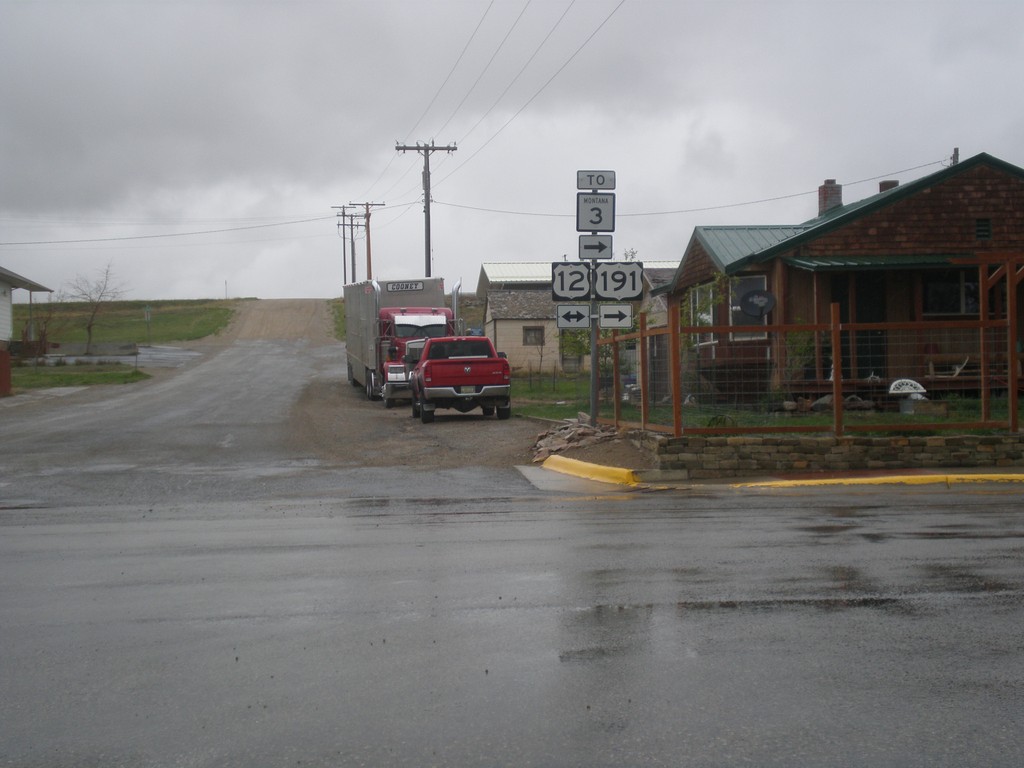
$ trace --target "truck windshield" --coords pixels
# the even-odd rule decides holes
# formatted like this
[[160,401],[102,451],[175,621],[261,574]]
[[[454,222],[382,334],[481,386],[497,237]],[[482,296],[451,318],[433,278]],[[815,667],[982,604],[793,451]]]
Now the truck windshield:
[[434,338],[446,335],[446,327],[444,323],[433,325],[416,325],[396,323],[395,330],[396,337],[401,338]]

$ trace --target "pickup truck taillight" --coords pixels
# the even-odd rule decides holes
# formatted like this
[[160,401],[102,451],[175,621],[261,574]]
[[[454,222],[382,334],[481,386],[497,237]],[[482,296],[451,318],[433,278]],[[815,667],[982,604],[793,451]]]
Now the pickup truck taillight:
[[503,360],[502,373],[503,381],[510,382],[511,375],[510,374],[510,366],[508,362]]
[[423,378],[425,383],[429,383],[432,381],[431,368],[431,364],[428,362],[423,364],[422,370]]

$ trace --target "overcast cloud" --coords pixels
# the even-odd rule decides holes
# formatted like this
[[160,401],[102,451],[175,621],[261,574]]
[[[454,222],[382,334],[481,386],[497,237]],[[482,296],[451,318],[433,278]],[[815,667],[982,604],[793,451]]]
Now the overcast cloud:
[[[816,186],[836,177],[848,202],[874,194],[880,177],[909,181],[942,168],[957,146],[963,159],[983,151],[1024,166],[1024,106],[1015,88],[1024,66],[1024,4],[1017,0],[752,2],[663,0],[76,0],[0,1],[0,266],[57,290],[110,264],[131,298],[338,297],[344,276],[335,206],[374,201],[371,233],[373,277],[416,277],[425,271],[420,153],[396,154],[395,143],[458,144],[456,153],[432,153],[432,274],[474,290],[483,261],[550,261],[576,257],[575,171],[610,168],[618,173],[615,255],[634,249],[641,260],[677,260],[697,224],[799,223],[816,215]],[[366,277],[365,239],[358,233],[356,278]]]

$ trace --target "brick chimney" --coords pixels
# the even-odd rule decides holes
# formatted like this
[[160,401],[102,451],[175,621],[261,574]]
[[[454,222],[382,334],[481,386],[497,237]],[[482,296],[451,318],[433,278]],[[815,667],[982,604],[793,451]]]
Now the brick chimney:
[[842,185],[837,184],[835,179],[826,179],[823,185],[819,186],[818,193],[819,217],[834,208],[842,206]]
[[884,180],[879,182],[879,191],[880,193],[888,191],[895,188],[899,186],[899,180]]

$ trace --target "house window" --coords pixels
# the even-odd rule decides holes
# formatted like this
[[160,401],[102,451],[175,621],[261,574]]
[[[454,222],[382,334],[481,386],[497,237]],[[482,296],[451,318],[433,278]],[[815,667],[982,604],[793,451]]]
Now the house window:
[[[752,275],[738,278],[731,282],[730,311],[730,325],[738,326],[767,325],[767,315],[763,314],[759,317],[750,316],[742,310],[742,300],[744,296],[753,291],[765,291],[767,287],[767,279],[765,275]],[[767,338],[767,332],[742,332],[731,334],[731,340],[757,340]]]
[[544,346],[545,336],[545,330],[543,326],[535,327],[527,327],[523,326],[523,346]]
[[991,219],[985,218],[975,220],[975,235],[977,240],[989,240],[992,236],[992,226]]
[[[713,283],[695,286],[692,290],[690,296],[691,305],[690,311],[692,326],[710,326],[714,324],[714,292]],[[713,344],[715,340],[713,333],[700,333],[697,340],[699,344]]]
[[923,311],[925,315],[977,315],[979,311],[979,284],[976,270],[936,270],[923,273]]

